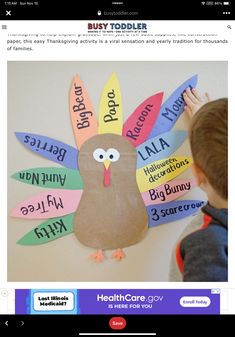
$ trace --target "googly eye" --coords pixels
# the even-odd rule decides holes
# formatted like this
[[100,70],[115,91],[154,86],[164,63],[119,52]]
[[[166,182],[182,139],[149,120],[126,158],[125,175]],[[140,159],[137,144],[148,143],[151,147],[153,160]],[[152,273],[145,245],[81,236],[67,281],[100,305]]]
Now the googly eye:
[[106,156],[106,152],[105,150],[101,148],[97,148],[93,153],[93,155],[94,159],[98,162],[105,162],[103,161],[107,158]]
[[119,151],[113,148],[109,148],[111,149],[108,149],[106,154],[106,158],[112,162],[115,162],[119,160],[120,156],[120,155]]

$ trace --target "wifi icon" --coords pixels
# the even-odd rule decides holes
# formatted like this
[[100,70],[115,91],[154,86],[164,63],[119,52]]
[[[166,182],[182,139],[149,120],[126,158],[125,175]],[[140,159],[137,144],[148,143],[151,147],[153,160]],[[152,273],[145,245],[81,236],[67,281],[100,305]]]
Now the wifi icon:
[[201,2],[202,5],[205,5],[205,2]]

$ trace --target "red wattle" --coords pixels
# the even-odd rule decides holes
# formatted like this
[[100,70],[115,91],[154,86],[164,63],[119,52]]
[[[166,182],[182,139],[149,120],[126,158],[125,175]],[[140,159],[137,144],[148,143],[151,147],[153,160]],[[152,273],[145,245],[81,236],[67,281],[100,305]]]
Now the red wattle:
[[104,168],[104,186],[107,187],[110,185],[110,166],[108,169]]

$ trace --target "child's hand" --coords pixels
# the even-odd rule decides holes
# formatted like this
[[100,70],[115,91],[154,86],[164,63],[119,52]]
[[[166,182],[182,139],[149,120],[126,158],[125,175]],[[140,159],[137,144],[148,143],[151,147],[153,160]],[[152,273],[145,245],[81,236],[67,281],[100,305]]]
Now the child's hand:
[[186,105],[184,109],[184,111],[188,114],[191,119],[195,113],[205,104],[210,101],[210,98],[208,93],[206,93],[202,96],[199,94],[197,90],[193,88],[194,89],[187,88],[183,95]]

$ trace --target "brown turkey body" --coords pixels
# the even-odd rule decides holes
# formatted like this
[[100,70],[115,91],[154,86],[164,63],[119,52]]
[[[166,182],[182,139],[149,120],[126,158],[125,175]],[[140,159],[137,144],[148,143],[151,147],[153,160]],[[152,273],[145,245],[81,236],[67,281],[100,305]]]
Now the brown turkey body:
[[[74,232],[78,240],[83,244],[90,247],[98,249],[112,249],[123,248],[134,244],[140,241],[144,236],[148,228],[148,219],[147,212],[136,182],[136,150],[130,142],[125,138],[121,136],[112,134],[102,134],[93,137],[86,141],[81,148],[79,155],[79,168],[84,181],[84,190],[74,218]],[[114,148],[118,150],[120,154],[119,160],[110,164],[110,186],[104,187],[104,169],[103,164],[94,160],[93,153],[96,148],[101,148],[106,151],[110,148]]]

